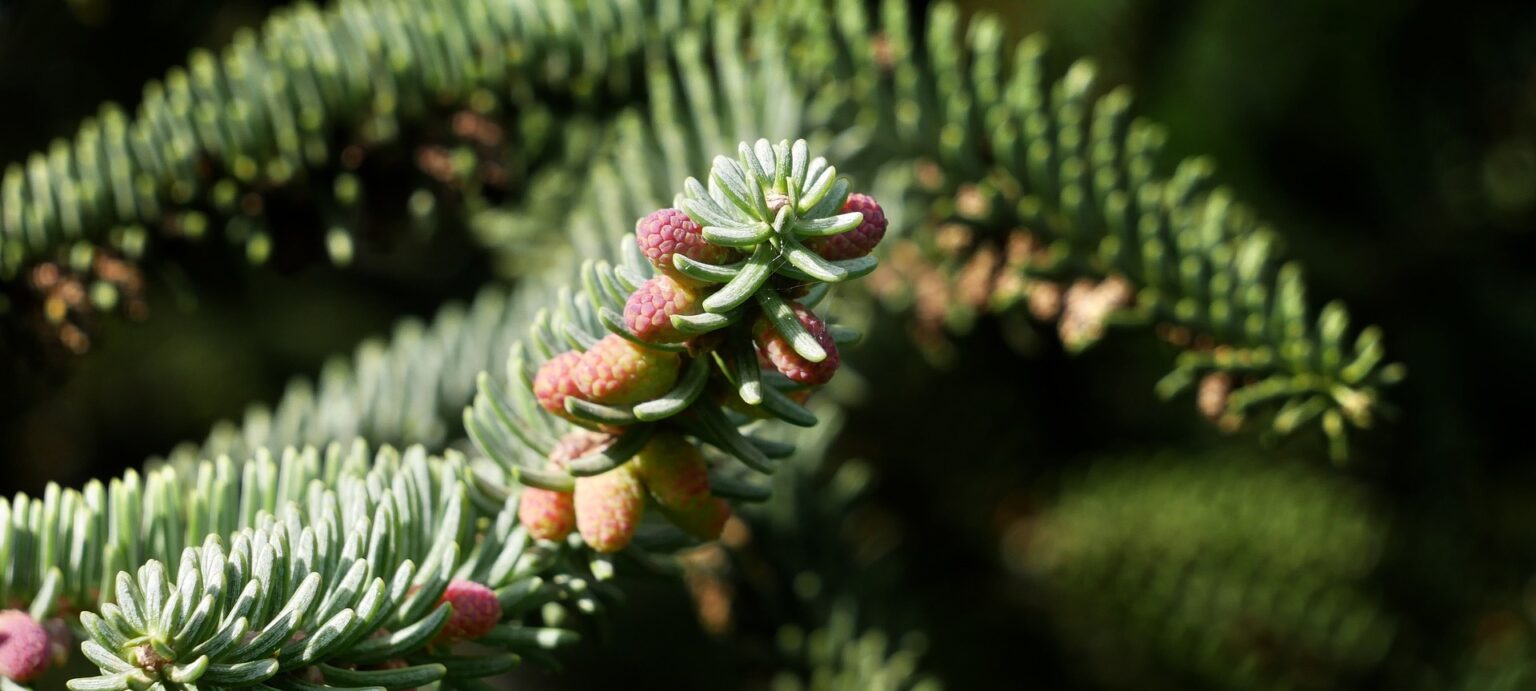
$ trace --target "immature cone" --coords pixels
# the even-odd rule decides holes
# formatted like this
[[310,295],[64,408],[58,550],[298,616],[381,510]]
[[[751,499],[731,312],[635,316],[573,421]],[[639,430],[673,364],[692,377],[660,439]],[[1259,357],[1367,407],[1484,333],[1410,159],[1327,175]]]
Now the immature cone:
[[729,506],[722,500],[711,495],[707,461],[698,449],[679,434],[659,431],[635,457],[639,474],[650,494],[670,521],[689,534],[707,540],[718,538],[730,513]]
[[809,238],[804,242],[807,247],[824,258],[830,260],[852,259],[868,255],[884,237],[888,222],[879,204],[871,196],[853,192],[841,208],[841,213],[858,212],[863,213],[863,220],[857,228],[834,236],[819,238]]
[[577,478],[574,496],[577,526],[584,541],[597,552],[610,553],[619,551],[628,545],[643,514],[645,488],[636,471],[636,463],[627,463],[600,475]]
[[702,312],[702,298],[696,291],[665,275],[660,275],[646,281],[629,296],[624,309],[624,317],[627,328],[642,340],[654,343],[680,343],[691,337],[675,329],[671,321],[672,315],[695,315]]
[[490,588],[477,582],[455,579],[448,585],[439,601],[452,604],[452,611],[447,621],[433,640],[433,644],[444,645],[464,640],[472,640],[483,636],[496,626],[502,616],[502,609],[498,598]]
[[633,404],[656,398],[670,391],[677,380],[680,366],[680,357],[675,353],[653,350],[642,347],[617,335],[609,334],[581,356],[574,369],[574,380],[582,398],[592,402],[611,405]]
[[568,419],[575,419],[565,408],[565,398],[573,396],[580,398],[582,393],[576,383],[574,372],[582,356],[581,352],[569,351],[556,356],[543,364],[535,375],[532,387],[536,399],[543,408],[556,415]]
[[[575,528],[575,514],[573,493],[559,492],[530,486],[525,488],[520,501],[518,513],[520,522],[527,527],[529,534],[539,539],[553,541],[564,540]],[[582,457],[611,441],[611,436],[580,430],[576,430],[562,437],[549,455],[546,467],[552,470],[563,470],[568,462]]]
[[18,683],[26,683],[41,674],[48,666],[50,655],[50,645],[48,632],[25,612],[18,610],[7,610],[0,613],[0,675]]
[[672,257],[679,254],[703,263],[722,264],[734,261],[739,256],[735,250],[709,243],[702,234],[702,228],[682,211],[674,208],[665,208],[654,212],[641,219],[636,225],[636,238],[638,247],[653,265],[663,272],[686,285],[698,285],[698,282],[679,273],[675,268]]
[[754,338],[759,350],[759,355],[786,377],[798,383],[813,386],[818,386],[830,380],[839,366],[840,356],[824,322],[808,309],[797,303],[789,302],[795,316],[827,354],[826,358],[820,362],[811,362],[796,352],[789,341],[780,334],[767,317],[760,317],[754,326]]

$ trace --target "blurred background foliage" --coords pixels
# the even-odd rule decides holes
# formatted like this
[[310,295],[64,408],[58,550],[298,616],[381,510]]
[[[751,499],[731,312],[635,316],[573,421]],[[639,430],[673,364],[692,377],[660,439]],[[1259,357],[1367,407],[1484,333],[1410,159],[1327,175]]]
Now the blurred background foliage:
[[[1043,30],[1061,55],[1093,57],[1109,82],[1133,86],[1139,112],[1167,125],[1170,156],[1212,154],[1221,179],[1280,228],[1291,256],[1307,267],[1314,299],[1338,298],[1387,334],[1388,351],[1410,374],[1388,397],[1398,414],[1357,438],[1349,466],[1330,466],[1321,445],[1300,439],[1272,449],[1249,434],[1225,435],[1203,419],[1187,398],[1166,406],[1152,392],[1174,350],[1145,331],[1117,331],[1088,353],[1069,357],[1047,327],[1023,334],[991,317],[952,337],[951,357],[933,361],[897,319],[884,319],[849,358],[863,382],[830,449],[807,461],[789,515],[749,515],[724,554],[701,555],[682,578],[640,579],[609,623],[555,676],[532,674],[529,688],[797,688],[765,660],[800,659],[810,680],[863,625],[890,629],[862,658],[902,666],[923,650],[922,668],[952,688],[1255,688],[1512,689],[1536,686],[1536,463],[1526,434],[1536,365],[1536,5],[1401,0],[1242,2],[1215,0],[962,0],[965,10],[996,12],[1016,37]],[[0,490],[10,492],[111,474],[240,415],[250,401],[275,401],[290,378],[313,376],[325,359],[411,315],[426,317],[499,275],[462,225],[449,222],[364,248],[345,269],[300,251],[253,269],[233,247],[170,244],[142,268],[144,318],[102,317],[83,357],[11,329],[0,347]],[[67,135],[105,99],[133,105],[141,88],[198,46],[217,47],[279,3],[224,1],[0,0],[0,160],[17,161],[52,137]],[[795,608],[815,609],[821,632],[778,627]],[[301,233],[315,220],[275,208],[275,227]],[[369,184],[407,190],[385,165]],[[839,496],[838,482],[860,490],[818,510],[812,498]],[[845,688],[825,671],[822,688]]]

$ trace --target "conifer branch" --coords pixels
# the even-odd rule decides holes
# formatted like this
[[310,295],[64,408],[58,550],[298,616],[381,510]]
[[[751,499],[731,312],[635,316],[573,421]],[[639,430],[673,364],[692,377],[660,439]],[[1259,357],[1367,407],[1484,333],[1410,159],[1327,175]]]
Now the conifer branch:
[[492,111],[500,95],[522,104],[532,103],[537,89],[551,89],[586,102],[629,90],[628,65],[667,19],[644,20],[645,8],[631,0],[550,6],[538,3],[362,2],[347,0],[322,11],[304,3],[275,13],[258,32],[241,32],[220,55],[194,50],[185,66],[172,69],[163,81],[150,83],[134,116],[109,103],[73,137],[6,169],[0,187],[0,275],[13,276],[23,265],[71,243],[110,244],[136,256],[144,250],[152,228],[198,238],[212,222],[234,219],[230,228],[255,260],[271,252],[271,236],[261,228],[261,213],[247,209],[267,190],[309,182],[323,205],[336,211],[328,245],[334,257],[345,260],[352,242],[346,216],[363,192],[351,171],[368,148],[394,141],[410,126],[453,105]]
[[[855,3],[789,0],[753,7],[672,1],[602,0],[557,10],[534,4],[343,3],[325,12],[303,9],[272,18],[260,36],[239,39],[219,61],[203,54],[153,89],[134,120],[112,112],[0,182],[1,264],[11,271],[62,243],[154,220],[167,205],[216,204],[244,188],[283,184],[329,159],[328,132],[366,139],[393,136],[403,123],[431,116],[433,105],[477,98],[506,101],[500,111],[545,111],[531,91],[503,88],[528,83],[577,95],[576,109],[598,113],[600,130],[624,131],[641,123],[625,114],[609,120],[604,109],[640,93],[631,82],[638,61],[650,107],[644,126],[665,155],[661,160],[627,159],[617,182],[635,197],[656,195],[655,180],[673,180],[729,139],[807,134],[872,184],[918,183],[891,212],[910,218],[912,228],[968,227],[959,273],[940,271],[953,293],[937,314],[1030,306],[1059,325],[1069,349],[1085,348],[1110,324],[1153,324],[1187,351],[1157,389],[1166,397],[1200,386],[1203,410],[1229,427],[1258,418],[1277,435],[1315,426],[1327,433],[1335,457],[1347,452],[1347,427],[1369,427],[1380,414],[1382,389],[1402,377],[1402,367],[1387,363],[1378,329],[1351,329],[1348,312],[1336,301],[1314,314],[1299,267],[1280,256],[1276,233],[1216,183],[1209,160],[1191,159],[1169,174],[1161,170],[1162,129],[1133,115],[1128,90],[1102,86],[1086,60],[1056,76],[1039,36],[1012,44],[996,20],[983,15],[966,22],[953,5],[938,2],[915,35],[902,1],[885,2],[876,19]],[[936,252],[944,243],[932,232],[910,238],[922,252]],[[224,172],[204,174],[203,160]]]
[[[655,211],[636,222],[634,241],[625,240],[620,264],[588,260],[582,265],[579,291],[563,291],[553,307],[536,315],[526,342],[512,345],[505,386],[482,373],[474,403],[464,411],[464,426],[477,448],[500,465],[506,478],[530,486],[539,504],[523,517],[540,537],[559,541],[575,529],[601,553],[622,550],[638,532],[645,502],[635,498],[644,489],[681,533],[704,539],[717,538],[729,513],[721,499],[764,499],[765,491],[747,479],[748,471],[766,474],[793,448],[737,430],[759,419],[778,419],[798,426],[815,426],[817,417],[802,406],[806,396],[833,377],[840,360],[830,329],[811,309],[831,285],[858,277],[848,262],[863,261],[886,233],[886,220],[875,200],[853,192],[823,157],[812,157],[807,142],[739,144],[737,158],[716,157],[706,183],[689,177],[676,207]],[[680,538],[651,533],[646,538],[671,543]],[[706,445],[717,454],[714,461],[695,447]]]
[[595,571],[560,546],[534,544],[516,522],[516,498],[497,503],[474,493],[463,456],[430,457],[418,446],[401,454],[386,446],[374,454],[360,443],[258,455],[242,463],[225,458],[179,467],[167,466],[70,491],[51,486],[42,499],[0,500],[0,549],[8,565],[0,589],[8,601],[30,601],[30,616],[38,621],[79,612],[83,654],[101,669],[102,677],[72,680],[70,688],[176,688],[184,684],[223,688],[327,682],[336,687],[386,685],[498,674],[503,667],[481,659],[472,664],[443,656],[470,603],[455,596],[453,583],[474,582],[494,589],[495,630],[476,635],[485,646],[538,658],[552,642],[568,643],[572,634],[546,634],[519,624],[543,603],[563,598],[579,606],[593,597],[592,583],[612,570]]
[[[553,357],[552,342],[582,346],[578,388],[528,391],[517,345],[512,347],[512,401],[481,376],[481,393],[465,416],[466,432],[497,465],[476,469],[458,453],[432,460],[417,446],[401,457],[386,448],[369,466],[365,447],[287,454],[280,463],[261,453],[252,461],[181,461],[78,492],[51,488],[41,503],[19,494],[14,507],[0,500],[0,556],[10,557],[0,595],[31,600],[34,622],[80,607],[85,653],[102,675],[70,682],[75,689],[284,686],[416,686],[439,681],[453,686],[502,672],[519,661],[515,654],[453,658],[446,651],[460,637],[528,656],[566,634],[523,634],[518,627],[531,606],[564,596],[587,612],[600,608],[590,584],[614,572],[605,559],[564,544],[573,524],[598,554],[627,548],[648,500],[685,534],[708,540],[718,535],[728,511],[711,493],[760,500],[765,492],[715,471],[694,444],[706,443],[760,471],[791,447],[741,435],[739,415],[776,415],[808,425],[815,420],[771,380],[752,403],[735,398],[748,371],[761,383],[757,351],[797,391],[823,384],[837,368],[836,348],[825,326],[806,308],[785,301],[768,281],[781,266],[816,266],[828,237],[851,236],[867,253],[885,234],[885,222],[873,200],[850,201],[846,183],[802,141],[775,145],[741,146],[739,161],[718,158],[708,190],[690,178],[692,208],[729,228],[771,227],[771,233],[739,248],[759,258],[762,273],[750,285],[738,278],[710,288],[675,272],[674,255],[702,260],[719,252],[694,219],[670,208],[641,220],[623,268],[587,262],[581,292],[560,291],[556,309],[536,316],[531,340],[544,358]],[[568,433],[551,449],[553,427],[532,411],[538,406],[603,432]],[[684,316],[728,313],[732,320],[697,325],[686,334],[671,332]],[[741,294],[712,314],[708,298],[731,290]],[[798,273],[782,289],[798,296],[812,288]],[[549,454],[551,468],[527,465],[522,453]],[[654,547],[683,544],[654,530],[646,542]],[[679,376],[678,349],[688,353],[690,374]],[[646,287],[671,286],[665,299],[655,302]],[[746,348],[733,362],[728,347]],[[576,502],[558,497],[575,487]],[[740,414],[719,407],[734,400]]]

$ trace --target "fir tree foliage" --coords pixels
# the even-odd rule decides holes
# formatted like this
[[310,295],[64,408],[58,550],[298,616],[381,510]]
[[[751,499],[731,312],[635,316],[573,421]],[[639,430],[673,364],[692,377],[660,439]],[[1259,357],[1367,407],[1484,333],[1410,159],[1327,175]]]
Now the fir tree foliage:
[[[704,157],[741,137],[806,135],[859,179],[904,190],[904,205],[885,195],[895,219],[912,219],[916,247],[934,249],[937,228],[958,224],[975,229],[975,248],[992,252],[980,305],[991,310],[1065,298],[1066,310],[1047,310],[1072,348],[1087,347],[1109,323],[1162,324],[1187,348],[1157,390],[1172,397],[1204,381],[1213,416],[1233,423],[1254,419],[1281,436],[1314,425],[1326,433],[1335,457],[1347,454],[1347,428],[1370,426],[1380,414],[1382,389],[1402,376],[1402,368],[1387,363],[1379,330],[1352,328],[1347,310],[1336,301],[1314,313],[1299,267],[1284,260],[1276,232],[1218,183],[1210,160],[1194,158],[1164,171],[1161,127],[1134,116],[1129,91],[1100,84],[1091,61],[1057,71],[1041,36],[1012,43],[993,17],[965,18],[950,4],[939,3],[919,22],[901,1],[884,2],[873,17],[857,3],[788,0],[751,6],[684,0],[601,0],[574,4],[443,2],[341,3],[325,11],[302,7],[275,15],[259,33],[243,34],[220,58],[203,52],[150,88],[135,118],[109,108],[74,138],[8,172],[0,189],[4,265],[10,273],[71,243],[111,243],[137,254],[167,209],[193,209],[201,225],[229,215],[253,257],[271,251],[268,234],[246,228],[261,218],[234,212],[241,195],[309,181],[319,190],[357,190],[356,181],[334,175],[338,139],[365,149],[457,104],[474,112],[519,114],[518,123],[548,123],[543,97],[556,93],[597,118],[597,133],[644,127],[668,155],[657,161],[630,159],[618,179],[593,176],[605,193],[683,177]],[[330,248],[351,247],[350,233],[339,220]],[[995,259],[1011,238],[1024,240],[1008,264]],[[541,130],[513,133],[537,148],[547,138]],[[473,177],[475,154],[466,151],[455,168]],[[651,106],[643,115],[622,106],[644,96]],[[354,192],[322,204],[342,209]]]
[[[7,520],[3,549],[11,566],[3,583],[7,597],[31,602],[30,615],[38,620],[77,612],[85,637],[80,648],[102,676],[71,680],[70,688],[239,688],[286,681],[295,670],[337,686],[410,686],[454,677],[471,679],[500,673],[523,656],[570,641],[573,635],[520,626],[517,622],[548,600],[592,598],[586,584],[597,579],[587,563],[572,562],[555,547],[535,544],[516,524],[516,500],[495,504],[471,493],[464,456],[429,457],[421,447],[373,452],[363,442],[270,454],[263,451],[244,463],[226,457],[179,468],[167,466],[88,486],[80,492],[52,487],[40,501],[21,495],[0,507]],[[455,578],[494,586],[508,619],[480,642],[504,651],[498,656],[463,661],[428,648],[453,611],[439,599]]]
[[[1402,368],[1386,363],[1379,331],[1354,328],[1338,302],[1314,311],[1299,268],[1283,259],[1278,234],[1221,186],[1204,158],[1165,168],[1162,129],[1134,115],[1128,90],[1101,85],[1089,61],[1059,69],[1040,36],[1015,43],[985,14],[968,20],[945,2],[920,19],[895,0],[869,15],[860,3],[607,0],[574,3],[341,0],[330,7],[285,9],[217,55],[201,51],[147,90],[134,116],[114,106],[0,178],[0,272],[12,280],[39,263],[117,252],[142,260],[162,236],[200,236],[217,227],[255,261],[273,252],[260,199],[299,188],[322,210],[325,251],[343,264],[363,237],[361,160],[380,147],[421,145],[429,125],[462,114],[508,124],[507,151],[459,148],[423,169],[456,196],[479,238],[520,279],[515,291],[489,286],[468,307],[447,307],[428,326],[412,320],[283,396],[140,472],[0,504],[0,599],[25,606],[35,621],[79,614],[83,653],[100,675],[71,681],[71,689],[481,687],[481,680],[574,642],[559,612],[599,613],[617,599],[616,557],[594,553],[581,539],[535,540],[517,514],[528,488],[559,492],[627,466],[659,435],[685,435],[707,460],[709,493],[736,502],[780,501],[765,480],[828,415],[796,399],[809,388],[757,360],[763,333],[812,364],[859,335],[832,324],[824,344],[795,307],[818,308],[834,286],[876,271],[877,258],[824,259],[813,240],[858,229],[866,217],[844,208],[853,186],[876,192],[900,243],[930,257],[942,254],[944,228],[969,228],[963,266],[989,249],[1023,248],[991,262],[977,310],[1003,312],[1060,294],[1063,308],[1036,314],[1057,321],[1069,349],[1089,347],[1109,324],[1154,325],[1191,334],[1158,393],[1213,390],[1212,418],[1263,421],[1281,434],[1316,425],[1344,457],[1347,426],[1370,426]],[[1027,569],[1064,591],[1063,606],[1130,622],[1154,654],[1223,685],[1231,652],[1287,681],[1350,678],[1383,656],[1393,625],[1355,586],[1373,569],[1382,529],[1348,492],[1285,472],[1243,465],[1211,487],[1162,463],[1123,478],[1094,476],[1047,515]],[[929,688],[914,668],[918,637],[894,645],[839,604],[820,620],[785,629],[780,648],[813,672],[780,688]],[[566,352],[588,353],[608,338],[681,362],[676,379],[656,395],[617,403],[568,398],[562,412],[542,408],[532,389],[538,368]],[[652,265],[620,231],[663,206],[677,207],[736,260]],[[651,342],[625,322],[625,306],[648,281],[674,276],[695,282],[704,296],[697,312],[668,318],[689,344]],[[455,579],[492,587],[503,616],[470,657],[435,641],[454,611],[441,596]],[[654,564],[699,539],[651,512],[623,556]],[[544,463],[560,437],[590,427],[612,436],[611,444],[561,470]],[[1170,516],[1159,509],[1205,491],[1220,499],[1200,515]],[[486,161],[511,158],[516,186],[492,191]],[[572,123],[553,134],[550,100],[569,101]],[[440,202],[427,193],[410,197],[409,211],[427,217]],[[526,251],[542,242],[557,260],[533,269]],[[1278,557],[1252,546],[1278,541],[1299,547]]]
[[[437,459],[415,445],[402,455],[385,446],[372,460],[364,444],[286,452],[279,461],[261,449],[249,461],[173,459],[170,463],[78,491],[51,487],[40,501],[22,495],[0,505],[0,556],[9,557],[0,595],[30,601],[34,621],[77,610],[86,636],[81,650],[102,675],[69,682],[76,689],[285,686],[323,684],[339,688],[410,687],[433,683],[466,688],[575,638],[566,632],[525,627],[524,617],[543,604],[566,599],[580,611],[598,612],[600,585],[615,572],[611,561],[574,543],[539,541],[519,525],[517,481],[545,490],[571,491],[572,477],[523,466],[517,459],[527,451],[548,452],[553,427],[538,416],[526,381],[514,380],[512,402],[482,374],[476,403],[465,411],[466,432],[495,464],[472,462],[456,452]],[[805,427],[817,418],[767,383],[750,341],[701,339],[745,319],[762,323],[805,359],[827,360],[833,342],[812,340],[766,279],[781,273],[824,295],[827,286],[805,273],[802,264],[839,280],[853,277],[823,259],[785,256],[807,251],[794,240],[799,233],[829,236],[859,228],[861,213],[839,213],[849,189],[823,158],[810,158],[805,141],[740,146],[741,161],[718,158],[708,191],[694,202],[745,229],[770,228],[756,240],[762,263],[750,284],[748,262],[709,293],[740,292],[721,319],[697,326],[688,347],[645,342],[611,316],[649,271],[632,241],[623,268],[589,261],[582,266],[583,291],[558,291],[554,312],[540,311],[533,319],[531,342],[547,357],[553,343],[593,348],[603,328],[624,348],[688,351],[691,362],[661,398],[612,406],[571,397],[564,412],[573,420],[614,432],[595,455],[574,460],[566,469],[583,476],[618,475],[647,444],[661,422],[688,412],[683,430],[757,471],[772,472],[768,457],[788,454],[793,447],[738,433],[742,418],[699,396],[711,382],[725,383],[751,416],[756,408]],[[454,615],[445,593],[455,581],[470,581],[494,588],[502,622],[475,641],[502,653],[455,657],[437,637]],[[762,500],[765,490],[723,477],[710,477],[710,488],[727,496]],[[786,195],[768,227],[768,193]],[[651,538],[649,545],[666,551],[680,544],[676,537]],[[522,373],[520,344],[512,345],[510,373]],[[658,477],[646,478],[659,501]]]
[[783,652],[801,659],[811,671],[802,678],[786,670],[773,680],[773,691],[831,691],[835,689],[862,689],[866,691],[937,691],[942,688],[936,680],[918,673],[919,660],[925,646],[921,635],[909,635],[893,642],[884,631],[877,629],[859,630],[856,626],[856,609],[845,605],[836,609],[825,627],[807,631],[791,625],[781,629],[777,642]]
[[[650,229],[643,218],[635,229],[640,241],[624,240],[621,265],[589,260],[581,265],[581,291],[560,293],[554,309],[536,314],[527,342],[512,345],[505,388],[482,373],[475,402],[464,413],[465,428],[482,453],[497,461],[508,478],[549,491],[568,492],[578,488],[576,478],[610,474],[653,443],[653,435],[680,430],[741,463],[736,468],[714,468],[708,485],[715,494],[738,499],[762,498],[764,490],[742,479],[741,472],[773,473],[773,458],[787,456],[794,447],[738,432],[740,425],[765,417],[804,427],[816,426],[817,417],[793,398],[824,382],[798,382],[779,362],[765,368],[770,341],[782,339],[787,357],[804,364],[837,365],[837,340],[856,340],[856,333],[825,327],[809,310],[836,284],[868,273],[876,263],[869,257],[829,262],[807,248],[802,240],[859,231],[864,214],[845,211],[850,186],[824,158],[810,156],[806,141],[754,144],[740,143],[738,158],[716,157],[706,184],[689,177],[678,200],[696,226],[695,233],[711,246],[737,249],[744,258],[732,265],[707,264],[679,253],[646,263],[639,246]],[[637,399],[608,400],[592,386],[552,402],[544,397],[539,380],[574,357],[579,368],[617,348],[624,358],[682,358],[656,390]],[[647,341],[628,327],[620,315],[648,281],[672,281],[655,270],[674,271],[702,283],[696,311],[669,315],[671,326],[689,339],[682,344]],[[615,439],[594,453],[552,470],[543,462],[572,424],[610,432]],[[769,280],[785,280],[800,302],[788,301]],[[537,377],[528,365],[539,364]]]

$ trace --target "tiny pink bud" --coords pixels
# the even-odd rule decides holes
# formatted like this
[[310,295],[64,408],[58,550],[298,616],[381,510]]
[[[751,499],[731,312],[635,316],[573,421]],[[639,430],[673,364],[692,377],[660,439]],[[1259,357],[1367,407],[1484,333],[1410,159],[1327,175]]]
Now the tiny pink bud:
[[791,345],[766,317],[760,317],[754,327],[754,334],[760,356],[786,377],[800,384],[819,386],[830,380],[839,366],[840,356],[824,322],[809,310],[797,303],[789,302],[795,316],[828,355],[823,361],[813,363],[798,354]]
[[609,334],[581,356],[574,369],[575,382],[583,399],[602,404],[620,405],[637,403],[656,398],[668,392],[676,382],[680,367],[680,357],[675,353],[653,350],[639,346],[617,335]]
[[698,293],[664,274],[648,280],[629,296],[624,309],[624,317],[627,328],[642,340],[653,343],[677,343],[688,340],[689,336],[672,327],[671,317],[675,315],[694,315],[702,312],[702,300]]
[[565,407],[565,398],[572,396],[580,397],[581,393],[574,378],[574,371],[582,356],[578,351],[568,351],[549,360],[540,367],[533,380],[533,392],[541,407],[562,418],[573,419]]
[[47,631],[25,612],[18,610],[7,610],[0,613],[0,675],[20,683],[25,683],[35,678],[48,668],[50,656],[50,643]]
[[702,539],[717,539],[731,513],[728,504],[711,494],[707,462],[702,453],[681,435],[673,432],[658,432],[636,456],[638,471],[647,489],[668,519],[684,531]]
[[456,579],[448,585],[439,601],[452,604],[452,611],[448,620],[432,642],[439,644],[450,644],[458,641],[475,639],[484,635],[497,625],[501,618],[502,610],[499,600],[493,591],[485,585],[476,582]]
[[687,285],[697,285],[696,281],[677,272],[673,263],[673,256],[679,254],[703,263],[722,264],[734,261],[740,255],[733,249],[711,244],[704,238],[701,227],[682,211],[674,208],[665,208],[651,213],[636,223],[636,245],[652,264],[662,272]]
[[[559,492],[533,487],[526,487],[523,491],[518,510],[520,522],[527,527],[529,533],[539,539],[553,541],[564,540],[575,528],[575,514],[573,493]],[[547,468],[563,471],[568,462],[584,456],[610,442],[612,437],[583,430],[576,430],[562,437],[548,457]]]
[[627,463],[600,475],[577,478],[575,492],[575,505],[578,530],[586,543],[598,552],[611,553],[619,551],[628,545],[643,514],[644,504],[644,487],[638,476],[635,463]]
[[858,212],[863,213],[863,221],[855,229],[829,237],[807,239],[805,243],[808,248],[828,260],[852,259],[868,255],[883,238],[887,229],[888,222],[881,207],[872,197],[859,193],[850,194],[842,208],[841,213]]

